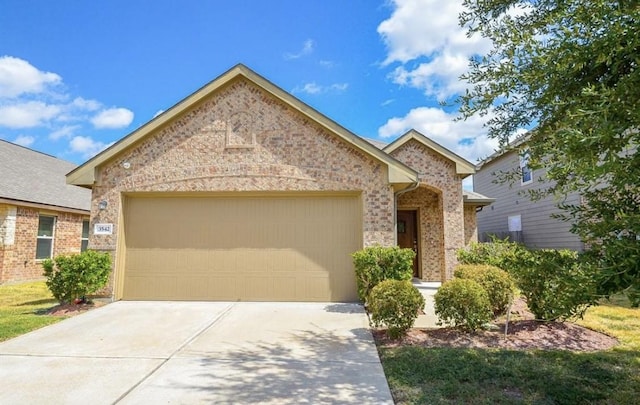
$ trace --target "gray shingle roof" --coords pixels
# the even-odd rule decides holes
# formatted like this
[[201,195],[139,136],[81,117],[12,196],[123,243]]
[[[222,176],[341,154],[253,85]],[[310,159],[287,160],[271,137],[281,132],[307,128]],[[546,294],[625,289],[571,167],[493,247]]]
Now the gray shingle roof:
[[469,190],[463,190],[463,201],[467,203],[474,203],[478,205],[489,205],[495,201],[495,199],[487,197],[479,193]]
[[77,166],[74,164],[0,139],[0,198],[43,204],[60,207],[90,211],[91,191],[77,186],[66,184],[65,175]]

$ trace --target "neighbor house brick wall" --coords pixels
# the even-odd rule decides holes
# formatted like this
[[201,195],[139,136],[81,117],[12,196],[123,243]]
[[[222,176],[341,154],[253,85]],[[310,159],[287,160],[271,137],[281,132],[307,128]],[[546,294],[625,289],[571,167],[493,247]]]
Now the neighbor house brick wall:
[[446,280],[453,278],[453,270],[457,262],[456,251],[465,244],[463,204],[461,177],[456,173],[455,163],[429,148],[414,139],[411,139],[393,151],[390,155],[419,172],[420,184],[437,190],[441,193],[443,218],[444,267],[441,279]]
[[88,219],[88,215],[56,211],[44,210],[30,207],[7,205],[0,205],[0,283],[24,281],[42,279],[43,270],[40,260],[35,260],[39,215],[56,216],[53,244],[53,256],[65,253],[79,253],[81,245],[82,221]]
[[422,280],[427,281],[441,281],[444,267],[444,245],[442,229],[443,225],[440,196],[436,191],[428,189],[425,185],[415,190],[402,194],[398,199],[398,209],[417,209],[418,213],[419,230],[420,238],[419,245],[420,258],[419,263],[421,268],[419,273]]
[[[204,192],[245,192],[344,191],[361,193],[363,207],[363,245],[367,246],[375,244],[392,245],[395,240],[394,215],[394,193],[388,182],[386,165],[359,150],[304,116],[246,79],[240,78],[233,81],[164,127],[151,134],[98,169],[97,182],[93,189],[92,223],[113,223],[116,228],[113,235],[91,235],[90,247],[115,253],[121,217],[120,207],[122,193],[159,192],[199,193]],[[101,200],[108,201],[107,209],[100,211],[96,208]],[[115,257],[114,263],[121,258]]]
[[464,232],[465,246],[478,241],[478,233],[476,211],[477,206],[464,205]]

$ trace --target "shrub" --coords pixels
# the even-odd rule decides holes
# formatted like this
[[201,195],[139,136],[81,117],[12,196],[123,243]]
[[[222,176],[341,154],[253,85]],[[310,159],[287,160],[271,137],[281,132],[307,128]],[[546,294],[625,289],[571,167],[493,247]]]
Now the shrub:
[[596,284],[594,274],[587,266],[583,266],[578,259],[578,254],[574,251],[545,249],[521,252],[513,271],[516,279],[516,283],[527,301],[527,305],[537,319],[546,321],[557,320],[564,320],[578,317],[582,317],[587,308],[597,302]]
[[359,299],[365,303],[371,291],[377,284],[386,279],[403,280],[411,280],[413,273],[413,261],[416,253],[409,249],[404,249],[397,247],[389,247],[376,246],[363,249],[352,254],[355,269]]
[[475,281],[483,287],[487,293],[490,304],[494,315],[498,315],[504,313],[513,299],[515,290],[515,284],[513,278],[505,271],[497,267],[488,265],[458,265],[454,272],[454,276],[459,278],[468,279]]
[[491,305],[486,291],[481,285],[470,279],[455,278],[444,283],[438,290],[434,296],[435,312],[439,319],[438,325],[447,324],[467,330],[474,331],[490,321],[492,318]]
[[462,264],[473,264],[494,266],[510,272],[518,261],[518,257],[521,252],[528,250],[523,246],[514,242],[493,238],[491,242],[487,243],[480,243],[476,242],[472,243],[467,247],[459,249],[457,252],[458,261]]
[[47,278],[46,283],[55,298],[61,303],[70,302],[74,300],[96,292],[102,288],[107,284],[109,275],[111,268],[111,259],[109,253],[103,253],[87,250],[80,254],[68,255],[59,255],[52,260],[48,259],[43,262],[44,276]]
[[369,299],[369,308],[374,326],[387,326],[387,333],[389,337],[395,339],[405,334],[408,329],[412,327],[417,317],[419,311],[424,309],[425,302],[424,298],[417,288],[413,286],[410,281],[390,280],[384,280],[375,286],[371,291]]

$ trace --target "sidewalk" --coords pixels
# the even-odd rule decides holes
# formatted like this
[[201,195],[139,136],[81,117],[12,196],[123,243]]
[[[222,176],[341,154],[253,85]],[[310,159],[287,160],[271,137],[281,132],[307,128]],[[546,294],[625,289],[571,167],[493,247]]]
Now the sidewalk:
[[436,323],[438,319],[435,314],[434,305],[434,300],[433,296],[441,285],[441,282],[425,282],[420,280],[414,279],[412,284],[421,292],[425,299],[424,315],[419,315],[414,324],[414,327],[419,328],[436,328],[440,327]]

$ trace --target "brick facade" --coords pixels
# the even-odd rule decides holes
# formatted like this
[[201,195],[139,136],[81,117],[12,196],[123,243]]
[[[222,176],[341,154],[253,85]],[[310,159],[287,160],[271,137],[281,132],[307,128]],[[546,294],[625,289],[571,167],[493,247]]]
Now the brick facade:
[[478,232],[476,210],[477,207],[474,205],[464,205],[464,234],[465,246],[478,241]]
[[398,200],[398,209],[416,209],[418,213],[419,243],[418,245],[420,257],[418,262],[420,266],[420,277],[426,281],[441,281],[444,267],[444,257],[443,222],[440,193],[425,186],[422,186],[417,189],[401,195]]
[[53,256],[70,253],[79,253],[81,249],[82,221],[89,219],[88,215],[7,204],[0,204],[0,284],[5,283],[42,279],[43,270],[40,260],[36,260],[36,249],[39,215],[55,216],[56,220],[54,229],[53,248]]
[[[73,184],[92,186],[91,222],[114,224],[113,235],[90,235],[89,248],[110,252],[113,257],[114,268],[123,269],[125,241],[117,239],[123,233],[123,208],[127,203],[127,196],[146,193],[164,193],[183,196],[225,193],[357,192],[361,195],[363,244],[389,246],[396,243],[394,185],[415,182],[415,174],[407,174],[406,180],[391,182],[389,169],[401,166],[392,160],[361,147],[316,115],[306,113],[309,107],[291,103],[248,76],[241,74],[223,80],[224,84],[188,103],[174,107],[165,121],[160,118],[125,138],[111,151],[80,168]],[[398,209],[416,209],[419,213],[421,278],[425,280],[442,281],[451,278],[456,261],[456,250],[477,237],[475,227],[475,210],[464,208],[461,180],[473,169],[458,172],[457,161],[411,138],[387,154],[418,172],[419,188],[398,195]],[[99,210],[99,202],[106,202],[106,209]]]
[[[90,248],[115,253],[121,213],[122,196],[128,193],[152,192],[183,193],[222,192],[289,192],[356,191],[361,193],[363,206],[363,241],[365,246],[376,244],[392,245],[395,239],[394,218],[394,193],[388,182],[385,165],[326,130],[317,123],[308,119],[248,80],[239,78],[169,124],[98,169],[97,184],[93,187],[92,223],[112,223],[116,226],[113,235],[91,235]],[[107,201],[107,208],[102,211],[97,209],[99,201]]]
[[[403,201],[411,200],[415,203],[420,200],[420,194],[425,194],[425,189],[432,190],[429,199],[419,203],[421,220],[419,226],[423,233],[422,240],[422,279],[430,281],[444,281],[453,277],[453,269],[457,263],[456,250],[465,245],[465,230],[463,210],[462,179],[456,172],[455,163],[417,141],[411,139],[394,150],[391,155],[415,170],[419,173],[420,189],[405,194]],[[433,224],[437,224],[442,233],[436,242],[430,234],[434,234]],[[437,196],[437,203],[433,197]],[[411,196],[412,193],[419,196]]]

